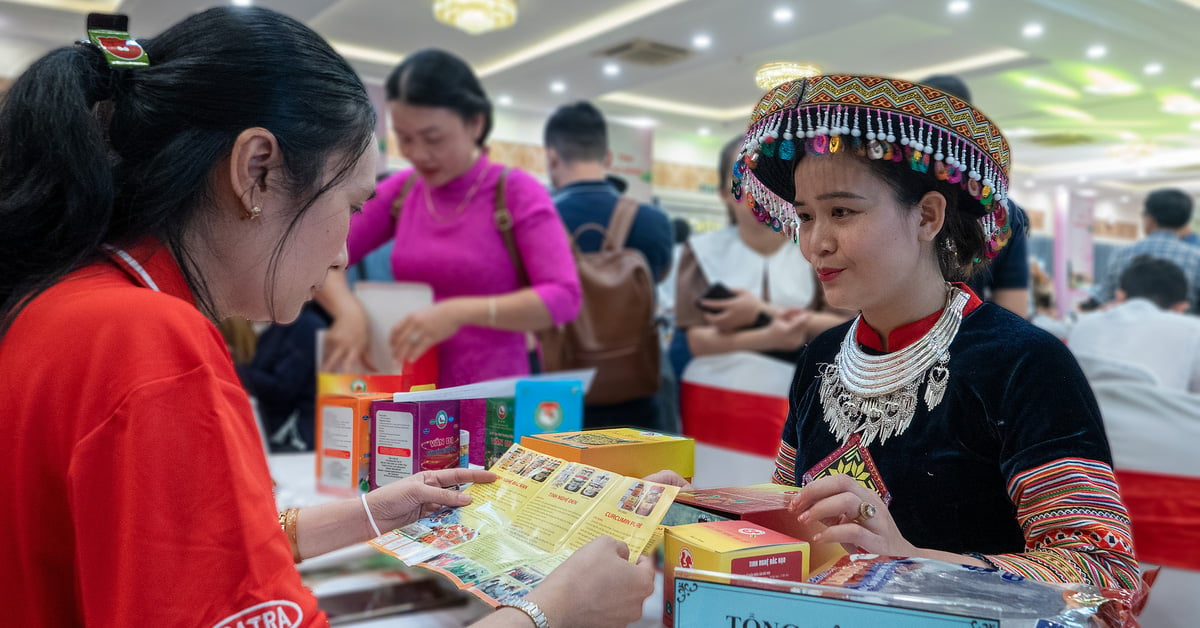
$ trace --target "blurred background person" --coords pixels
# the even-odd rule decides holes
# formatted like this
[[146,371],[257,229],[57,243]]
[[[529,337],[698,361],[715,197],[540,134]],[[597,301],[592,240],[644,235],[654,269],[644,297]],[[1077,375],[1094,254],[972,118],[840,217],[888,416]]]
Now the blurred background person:
[[[489,161],[485,144],[492,127],[492,105],[473,71],[463,60],[444,50],[428,49],[411,54],[392,71],[385,84],[389,113],[400,152],[414,167],[396,173],[378,186],[375,196],[352,221],[348,244],[351,264],[391,239],[395,241],[391,261],[395,280],[430,284],[436,304],[405,318],[393,328],[389,341],[396,364],[412,361],[436,346],[439,352],[439,388],[529,373],[532,367],[525,333],[567,322],[577,315],[581,296],[575,268],[559,216],[543,186],[529,174]],[[361,305],[349,290],[344,273],[332,273],[318,299],[334,320],[326,337],[324,371],[374,370],[383,366],[368,363],[368,324]],[[500,226],[508,226],[527,277],[520,277]],[[511,219],[497,221],[497,210],[505,207]]]
[[1068,336],[1071,322],[1059,317],[1056,307],[1053,280],[1042,268],[1040,264],[1030,263],[1031,289],[1033,300],[1034,312],[1030,322],[1052,334],[1059,339],[1065,342]]
[[716,231],[692,236],[683,247],[676,272],[675,320],[676,328],[669,355],[678,376],[693,357],[740,351],[771,353],[788,362],[807,339],[845,320],[845,314],[821,311],[822,301],[811,268],[796,247],[778,233],[765,228],[753,209],[735,199],[730,191],[733,162],[743,140],[740,136],[726,143],[718,158],[719,193],[726,210],[730,225]]
[[1135,258],[1145,255],[1172,262],[1181,269],[1187,278],[1190,287],[1188,295],[1189,310],[1195,314],[1200,300],[1200,249],[1181,240],[1179,236],[1187,231],[1193,209],[1193,199],[1183,190],[1169,188],[1155,190],[1148,194],[1144,202],[1143,220],[1144,238],[1122,248],[1113,254],[1095,294],[1096,300],[1101,304],[1112,302],[1115,298],[1122,274]]
[[[596,252],[601,249],[622,195],[621,191],[605,176],[612,158],[608,140],[607,125],[602,113],[589,102],[580,101],[558,107],[546,122],[543,135],[548,175],[554,190],[553,200],[572,239],[582,253]],[[630,200],[636,207],[624,248],[639,252],[647,262],[654,282],[660,282],[668,273],[672,260],[673,233],[669,218],[660,209]],[[652,394],[604,404],[588,403],[584,409],[584,424],[587,429],[627,425],[656,429],[669,427],[660,423],[660,409],[656,395]],[[655,378],[660,378],[656,367]]]
[[815,335],[846,320],[850,313],[827,309],[811,267],[793,241],[763,224],[768,218],[732,197],[733,166],[743,142],[740,135],[724,145],[718,159],[718,192],[729,218],[728,227],[691,237],[682,249],[677,269],[675,309],[676,325],[669,352],[679,383],[679,404],[682,432],[705,444],[759,457],[755,459],[730,459],[725,463],[745,469],[774,457],[788,409],[787,394],[801,347]]
[[[1121,275],[1112,306],[1099,311],[1080,316],[1069,332],[1068,345],[1077,355],[1098,357],[1115,362],[1140,366],[1154,375],[1160,385],[1170,389],[1200,393],[1200,318],[1187,314],[1189,283],[1183,271],[1172,262],[1147,256],[1139,256],[1131,261]],[[1086,371],[1088,363],[1081,359]]]

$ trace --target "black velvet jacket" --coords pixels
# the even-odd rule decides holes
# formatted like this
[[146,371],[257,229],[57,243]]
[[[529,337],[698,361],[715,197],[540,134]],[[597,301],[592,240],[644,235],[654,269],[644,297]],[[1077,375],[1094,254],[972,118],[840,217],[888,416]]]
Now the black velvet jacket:
[[[923,400],[925,385],[921,386],[917,411],[907,431],[882,443],[874,442],[867,449],[890,500],[889,509],[901,532],[915,546],[960,553],[975,552],[994,554],[1022,552],[1026,545],[1008,485],[1015,475],[1063,458],[1082,458],[1111,464],[1111,455],[1094,395],[1068,347],[1049,334],[996,305],[987,302],[967,315],[950,347],[949,384],[941,403],[931,412]],[[825,423],[819,396],[819,364],[832,363],[850,323],[829,330],[812,341],[800,358],[790,395],[791,411],[783,435],[784,444],[796,449],[794,477],[797,483],[841,446]]]

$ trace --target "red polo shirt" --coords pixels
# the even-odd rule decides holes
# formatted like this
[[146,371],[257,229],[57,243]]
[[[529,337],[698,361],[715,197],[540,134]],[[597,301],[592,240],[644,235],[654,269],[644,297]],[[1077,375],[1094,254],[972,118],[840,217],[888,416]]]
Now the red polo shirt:
[[219,331],[198,311],[174,257],[156,243],[111,252],[109,258],[77,271],[33,300],[0,341],[0,431],[7,439],[0,465],[0,607],[6,624],[29,626],[216,626],[323,625],[327,623],[293,566],[287,540],[279,528],[268,468],[252,411]]

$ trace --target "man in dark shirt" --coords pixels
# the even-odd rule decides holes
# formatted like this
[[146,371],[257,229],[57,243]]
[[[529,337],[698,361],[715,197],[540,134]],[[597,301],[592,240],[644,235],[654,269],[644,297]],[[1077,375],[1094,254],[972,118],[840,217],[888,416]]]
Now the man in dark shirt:
[[[611,162],[606,123],[599,109],[585,101],[560,106],[550,117],[544,129],[544,142],[549,176],[554,189],[553,199],[569,233],[576,234],[575,242],[582,252],[597,252],[603,244],[603,233],[594,229],[578,230],[582,226],[593,223],[603,228],[608,226],[620,194],[605,175]],[[670,222],[665,213],[649,205],[640,204],[625,246],[640,251],[645,257],[656,282],[662,280],[669,271],[672,258],[673,233]],[[652,396],[612,405],[598,406],[590,405],[585,408],[585,426],[590,428],[623,425],[659,428],[659,414],[656,399]]]

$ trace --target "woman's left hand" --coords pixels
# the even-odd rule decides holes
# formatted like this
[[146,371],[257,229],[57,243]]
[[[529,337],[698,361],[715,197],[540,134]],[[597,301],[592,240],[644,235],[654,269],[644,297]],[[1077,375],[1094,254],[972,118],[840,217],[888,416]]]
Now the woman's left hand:
[[395,363],[400,365],[417,360],[428,350],[457,333],[462,325],[454,300],[447,300],[408,315],[392,329],[389,341]]
[[820,523],[828,527],[807,540],[815,542],[839,542],[850,552],[863,552],[894,556],[913,557],[920,551],[902,536],[887,507],[876,493],[860,484],[848,475],[834,475],[818,479],[804,486],[789,504],[789,510],[797,514],[800,522],[804,524]]
[[495,481],[497,475],[488,471],[472,469],[455,468],[432,471],[425,471],[381,487],[367,494],[367,500],[372,514],[381,530],[389,530],[407,525],[445,506],[458,507],[471,503],[471,497],[454,488],[446,488],[471,483],[486,483]]

